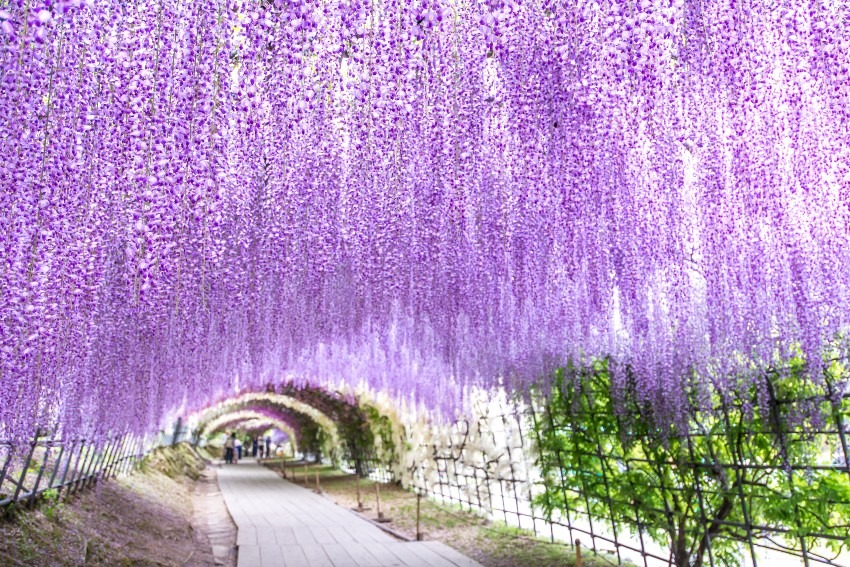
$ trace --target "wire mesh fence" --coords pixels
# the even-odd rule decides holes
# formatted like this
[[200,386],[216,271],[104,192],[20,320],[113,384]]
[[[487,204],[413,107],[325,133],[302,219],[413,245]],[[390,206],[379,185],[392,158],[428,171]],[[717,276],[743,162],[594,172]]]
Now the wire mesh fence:
[[813,384],[790,373],[768,373],[753,391],[691,400],[684,426],[666,431],[654,425],[641,404],[627,392],[614,392],[605,372],[571,377],[533,404],[514,410],[491,411],[478,419],[453,423],[450,434],[426,447],[432,458],[420,460],[413,475],[413,488],[440,500],[525,528],[551,541],[574,545],[577,539],[595,551],[610,553],[618,561],[645,565],[713,566],[776,564],[850,565],[850,471],[848,455],[850,399],[845,382],[828,379]]

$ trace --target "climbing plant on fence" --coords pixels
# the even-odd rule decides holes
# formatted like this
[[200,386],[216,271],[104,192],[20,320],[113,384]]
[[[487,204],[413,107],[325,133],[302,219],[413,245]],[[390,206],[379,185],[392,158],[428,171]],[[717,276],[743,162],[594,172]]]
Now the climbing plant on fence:
[[362,409],[368,421],[369,432],[374,450],[375,461],[388,471],[398,461],[399,457],[395,442],[395,437],[394,426],[390,417],[382,413],[377,407],[363,403]]
[[306,454],[310,454],[314,456],[316,460],[320,459],[322,455],[328,453],[327,446],[327,437],[325,431],[314,421],[305,421],[300,430],[300,434],[299,445],[302,452]]
[[676,425],[654,420],[650,401],[641,398],[633,380],[613,388],[607,362],[598,362],[589,368],[568,367],[558,371],[552,388],[533,422],[539,442],[538,455],[545,490],[534,499],[552,521],[588,525],[591,534],[599,530],[611,533],[618,549],[625,544],[617,539],[625,532],[637,537],[643,552],[646,538],[669,548],[669,560],[676,566],[740,565],[745,553],[756,563],[756,549],[768,547],[799,555],[805,562],[828,562],[850,546],[850,473],[847,444],[850,400],[845,392],[847,370],[837,360],[827,366],[820,381],[805,377],[803,360],[794,359],[784,368],[763,372],[755,379],[747,377],[748,388],[718,392],[691,387],[687,422]]
[[[336,423],[339,433],[340,447],[332,449],[342,452],[337,458],[349,463],[353,469],[363,474],[375,459],[375,447],[374,436],[367,413],[358,403],[353,395],[346,396],[338,392],[333,392],[311,387],[297,387],[291,385],[279,387],[279,392],[305,403],[321,411]],[[313,436],[313,429],[302,432],[312,444]],[[323,449],[327,443],[327,439],[316,437],[316,441]],[[325,453],[331,452],[325,448]],[[316,434],[320,433],[317,429]]]

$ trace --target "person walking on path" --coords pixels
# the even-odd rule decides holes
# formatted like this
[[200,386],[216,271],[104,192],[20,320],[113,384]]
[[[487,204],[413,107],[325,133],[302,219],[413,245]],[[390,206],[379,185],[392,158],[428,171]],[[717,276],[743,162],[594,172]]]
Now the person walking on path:
[[270,458],[272,457],[271,452],[271,438],[270,436],[266,436],[265,441],[265,450],[266,458]]
[[225,454],[224,459],[226,464],[232,464],[234,459],[235,433],[231,433],[227,438],[224,445],[225,449]]
[[234,445],[236,452],[236,461],[238,464],[238,460],[241,460],[242,456],[242,442],[234,433]]
[[255,435],[252,439],[252,457],[257,458],[258,454],[258,439]]

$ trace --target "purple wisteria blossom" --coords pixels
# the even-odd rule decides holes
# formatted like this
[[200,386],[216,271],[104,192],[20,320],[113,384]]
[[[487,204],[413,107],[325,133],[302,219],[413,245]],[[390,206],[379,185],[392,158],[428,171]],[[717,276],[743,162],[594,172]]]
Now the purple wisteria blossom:
[[824,345],[848,323],[850,274],[850,0],[763,2],[724,0],[327,0],[85,0],[11,0],[0,9],[0,387],[0,436],[21,440],[40,426],[59,425],[65,435],[151,430],[168,411],[196,408],[229,392],[274,383],[367,385],[447,414],[462,406],[465,388],[503,385],[520,393],[568,360],[612,357],[617,381],[631,371],[641,394],[659,413],[672,418],[691,375],[720,387],[743,368],[766,366],[800,348],[816,377]]

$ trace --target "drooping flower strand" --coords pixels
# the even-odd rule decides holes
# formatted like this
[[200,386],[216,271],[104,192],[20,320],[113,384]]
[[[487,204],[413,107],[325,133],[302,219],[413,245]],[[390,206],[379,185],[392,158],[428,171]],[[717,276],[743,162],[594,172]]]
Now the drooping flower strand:
[[850,135],[850,30],[848,1],[747,6],[728,1],[655,0],[598,2],[470,0],[294,1],[146,0],[132,4],[106,2],[12,2],[0,12],[3,122],[0,174],[0,434],[23,440],[36,425],[57,425],[66,435],[154,429],[163,416],[232,392],[285,381],[316,385],[362,383],[448,415],[462,406],[465,387],[505,385],[519,392],[567,361],[611,357],[618,388],[634,379],[639,395],[665,420],[680,418],[685,386],[695,374],[707,389],[747,387],[733,376],[803,353],[816,380],[824,346],[849,322]]

